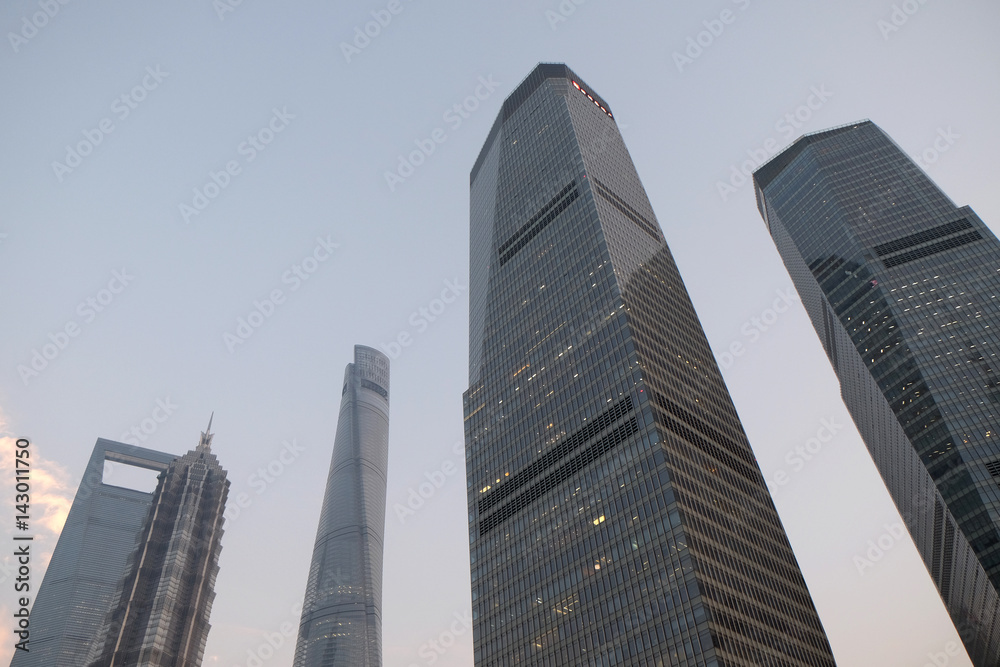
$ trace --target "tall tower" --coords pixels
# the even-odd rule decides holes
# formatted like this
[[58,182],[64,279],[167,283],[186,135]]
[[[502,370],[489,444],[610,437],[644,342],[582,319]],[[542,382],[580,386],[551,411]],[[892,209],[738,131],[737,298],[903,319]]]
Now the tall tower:
[[195,449],[174,460],[160,476],[151,505],[112,605],[91,654],[91,667],[197,667],[201,665],[208,632],[223,531],[224,513],[229,487],[228,477],[210,448],[212,437],[211,420]]
[[825,634],[711,350],[608,105],[566,65],[541,64],[517,87],[505,103],[471,172],[470,386],[464,397],[475,656],[477,667],[507,665],[834,666]]
[[382,667],[381,637],[382,575],[388,448],[389,402],[389,360],[384,354],[370,347],[358,345],[354,349],[354,362],[346,366],[339,418],[331,463],[304,600],[294,663],[294,667]]
[[152,502],[152,494],[104,483],[104,466],[107,461],[158,471],[164,471],[176,455],[103,439],[97,441],[30,612],[31,634],[28,651],[15,650],[10,667],[83,667],[95,638],[100,636],[102,625]]
[[1000,664],[1000,441],[1000,244],[970,207],[957,207],[888,136],[869,120],[801,137],[754,174],[758,207],[841,383],[842,396],[934,580],[975,665],[985,667]]

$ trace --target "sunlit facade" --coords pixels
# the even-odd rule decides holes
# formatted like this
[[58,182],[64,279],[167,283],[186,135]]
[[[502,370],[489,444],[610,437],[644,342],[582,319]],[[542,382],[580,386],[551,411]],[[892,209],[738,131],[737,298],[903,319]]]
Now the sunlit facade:
[[88,464],[30,612],[30,632],[29,651],[15,650],[10,667],[83,667],[96,638],[101,637],[101,629],[152,501],[152,494],[104,483],[105,461],[114,462],[157,471],[164,471],[176,455],[103,439],[98,439]]
[[294,662],[294,667],[382,667],[381,637],[382,575],[389,418],[389,358],[373,348],[357,345],[354,349],[354,360],[345,370],[340,411],[332,458],[305,595]]
[[1000,422],[1000,242],[969,207],[957,207],[884,132],[868,120],[802,137],[754,174],[758,206],[841,383],[842,396],[934,580],[974,663],[979,667],[996,667],[1000,658]]
[[470,387],[464,395],[475,663],[477,667],[574,665],[683,667],[835,665],[829,644],[719,370],[608,104],[565,65],[539,65],[507,99],[471,172],[470,307]]
[[91,652],[89,667],[201,667],[210,626],[209,620],[215,596],[214,588],[219,566],[225,507],[230,484],[226,473],[211,450],[211,420],[195,449],[176,459],[160,474],[150,507],[108,613]]

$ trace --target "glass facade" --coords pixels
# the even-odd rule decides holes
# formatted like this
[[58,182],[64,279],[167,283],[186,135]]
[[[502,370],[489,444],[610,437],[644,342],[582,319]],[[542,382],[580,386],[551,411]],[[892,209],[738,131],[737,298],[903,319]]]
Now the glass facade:
[[607,103],[565,65],[539,65],[506,101],[471,172],[470,293],[470,387],[464,395],[475,662],[480,667],[519,665],[670,666],[835,665],[828,642],[708,343]]
[[389,403],[389,359],[374,348],[359,345],[354,347],[354,362],[346,367],[338,424],[332,458],[305,596],[294,662],[295,667],[381,667],[381,624],[383,548],[388,447]]
[[754,174],[758,206],[840,380],[845,401],[923,557],[975,665],[1000,665],[1000,485],[1000,242],[969,207],[957,207],[875,124],[866,121],[802,137]]
[[103,439],[98,439],[30,612],[31,634],[28,652],[16,650],[10,667],[83,667],[95,638],[101,637],[101,629],[152,501],[152,494],[105,484],[103,480],[105,460],[158,471],[165,470],[175,455]]
[[226,473],[210,449],[211,421],[195,449],[174,460],[159,477],[149,510],[105,621],[91,652],[89,667],[99,667],[140,665],[144,667],[200,667],[210,628],[209,620],[215,595],[214,588],[219,566],[225,507],[230,484]]

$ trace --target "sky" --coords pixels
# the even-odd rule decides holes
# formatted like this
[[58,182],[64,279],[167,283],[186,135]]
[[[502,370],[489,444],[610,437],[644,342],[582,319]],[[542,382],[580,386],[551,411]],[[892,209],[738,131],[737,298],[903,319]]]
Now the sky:
[[[867,118],[880,125],[958,205],[969,205],[998,233],[997,148],[1000,143],[1000,4],[986,0],[772,0],[651,1],[557,0],[486,2],[374,0],[350,3],[248,0],[123,1],[5,0],[0,12],[0,386],[1,468],[10,470],[15,438],[29,438],[35,459],[35,534],[49,553],[97,437],[124,440],[179,454],[193,448],[214,410],[214,448],[244,506],[230,502],[205,666],[290,665],[295,641],[281,629],[297,625],[336,427],[343,370],[358,343],[382,348],[392,357],[390,449],[384,570],[383,637],[386,667],[473,665],[461,393],[468,387],[468,174],[504,99],[538,62],[565,62],[610,105],[719,362],[838,660],[843,667],[934,664],[969,665],[967,656],[945,653],[959,639],[840,398],[838,384],[755,206],[747,172],[802,134]],[[6,618],[14,603],[9,554],[0,563],[0,616]],[[0,631],[0,664],[9,660],[14,642],[5,622]],[[0,493],[13,515],[12,480]]]

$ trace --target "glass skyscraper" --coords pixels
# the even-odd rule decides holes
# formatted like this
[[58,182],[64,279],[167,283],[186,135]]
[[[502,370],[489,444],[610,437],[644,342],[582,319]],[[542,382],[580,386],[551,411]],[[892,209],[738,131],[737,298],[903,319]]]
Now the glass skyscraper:
[[345,370],[340,411],[332,458],[305,595],[294,662],[294,667],[382,667],[381,631],[383,542],[384,536],[389,414],[389,358],[373,348],[357,345],[354,349],[354,360]]
[[10,667],[83,667],[94,640],[101,637],[102,625],[125,569],[127,559],[135,547],[138,534],[151,506],[152,494],[104,483],[104,463],[109,461],[157,471],[164,471],[176,455],[103,439],[98,439],[88,464],[30,612],[31,633],[28,652],[16,650]]
[[209,620],[215,595],[214,588],[219,566],[225,507],[230,484],[226,473],[211,450],[211,419],[196,448],[172,461],[159,477],[149,510],[102,628],[91,650],[90,667],[200,667],[210,628]]
[[1000,242],[969,207],[957,207],[890,138],[873,123],[865,121],[802,137],[759,169],[753,176],[759,209],[841,383],[842,396],[934,580],[975,665],[982,667],[1000,665],[1000,486]]
[[827,639],[711,350],[608,105],[591,87],[564,65],[541,64],[517,88],[506,101],[471,172],[470,387],[464,395],[475,665],[575,665],[649,667],[824,666],[835,665]]

